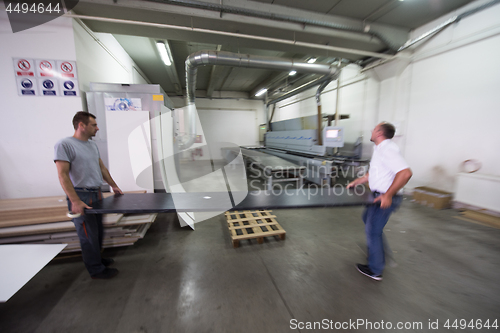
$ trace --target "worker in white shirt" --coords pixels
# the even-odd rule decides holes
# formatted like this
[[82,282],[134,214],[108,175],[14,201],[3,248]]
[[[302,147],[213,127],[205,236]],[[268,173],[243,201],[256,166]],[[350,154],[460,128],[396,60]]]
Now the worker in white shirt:
[[412,172],[404,158],[403,158],[397,145],[391,140],[394,136],[395,132],[395,127],[391,124],[383,121],[374,128],[370,139],[375,145],[368,173],[362,177],[358,178],[347,185],[348,189],[368,182],[370,189],[375,197],[373,205],[368,205],[365,210],[362,217],[365,224],[365,231],[367,239],[368,255],[368,265],[358,264],[356,266],[359,272],[375,280],[382,280],[382,275],[385,265],[384,243],[383,230],[392,212],[396,210],[400,205],[402,201],[402,195],[397,194],[406,184],[412,176]]

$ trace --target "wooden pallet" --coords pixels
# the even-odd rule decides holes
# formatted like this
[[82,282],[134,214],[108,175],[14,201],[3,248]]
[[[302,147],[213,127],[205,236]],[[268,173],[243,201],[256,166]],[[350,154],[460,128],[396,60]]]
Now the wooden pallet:
[[247,239],[257,239],[259,244],[263,244],[264,237],[273,236],[279,236],[281,240],[285,240],[286,232],[278,223],[275,215],[272,215],[270,210],[259,210],[257,211],[234,211],[225,213],[229,230],[231,234],[233,246],[236,249],[239,245],[239,241]]

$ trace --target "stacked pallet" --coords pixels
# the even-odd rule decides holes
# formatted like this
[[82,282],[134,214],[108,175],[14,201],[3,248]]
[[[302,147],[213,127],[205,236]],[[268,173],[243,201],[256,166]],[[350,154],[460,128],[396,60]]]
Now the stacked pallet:
[[[74,225],[66,215],[68,211],[65,196],[0,200],[0,244],[69,244],[61,253],[81,251],[78,237]],[[144,237],[151,224],[155,221],[157,214],[104,214],[103,219],[104,233],[103,248],[132,245],[138,240]],[[111,193],[103,193],[104,198],[113,194]]]

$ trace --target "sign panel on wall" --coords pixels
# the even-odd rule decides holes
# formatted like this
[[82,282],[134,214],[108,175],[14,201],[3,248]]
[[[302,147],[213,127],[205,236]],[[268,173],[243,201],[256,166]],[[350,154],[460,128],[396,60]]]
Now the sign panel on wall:
[[20,96],[79,96],[79,87],[77,78],[76,61],[54,60],[46,59],[13,58],[14,72],[15,72],[17,89]]

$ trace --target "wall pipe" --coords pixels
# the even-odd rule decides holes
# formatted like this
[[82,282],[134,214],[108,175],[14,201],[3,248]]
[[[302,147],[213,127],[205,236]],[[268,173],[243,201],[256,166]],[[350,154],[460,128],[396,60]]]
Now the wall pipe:
[[416,38],[412,40],[408,40],[405,44],[398,49],[396,55],[392,58],[387,58],[380,62],[374,65],[367,67],[365,66],[376,60],[373,57],[365,60],[360,64],[363,67],[365,67],[361,72],[374,68],[386,63],[395,59],[399,52],[403,51],[423,40],[435,35],[454,23],[458,22],[462,19],[466,17],[474,14],[478,12],[486,9],[492,6],[500,3],[500,0],[494,0],[492,1],[465,12],[459,15],[454,16],[449,19],[436,27],[430,30]]

